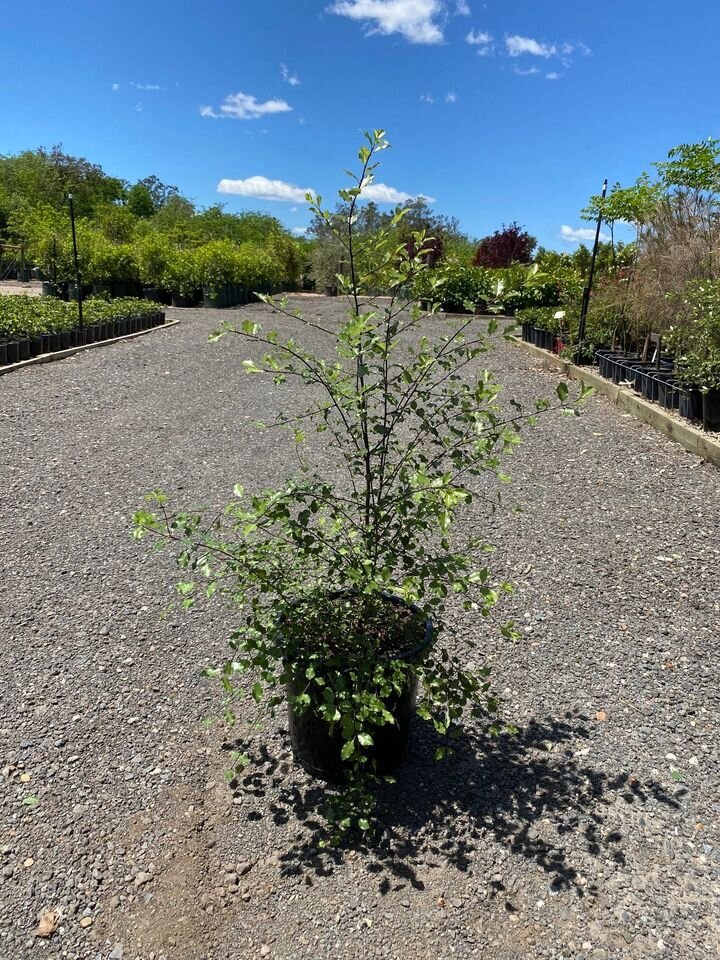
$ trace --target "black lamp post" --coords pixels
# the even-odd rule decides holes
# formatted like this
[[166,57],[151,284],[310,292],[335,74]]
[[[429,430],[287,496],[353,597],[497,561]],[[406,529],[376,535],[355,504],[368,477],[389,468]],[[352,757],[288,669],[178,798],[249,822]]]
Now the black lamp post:
[[[578,342],[579,347],[582,348],[585,338],[586,321],[594,275],[596,259],[599,242],[602,219],[602,206],[601,204],[597,221],[595,237],[588,280],[583,292],[583,296],[579,323]],[[608,182],[606,178],[603,183],[601,198],[603,201],[606,197]]]
[[83,319],[83,302],[81,274],[79,268],[73,198],[72,192],[68,196],[72,234],[74,265],[76,282],[78,305],[79,326],[80,340],[81,344],[85,344],[85,335]]

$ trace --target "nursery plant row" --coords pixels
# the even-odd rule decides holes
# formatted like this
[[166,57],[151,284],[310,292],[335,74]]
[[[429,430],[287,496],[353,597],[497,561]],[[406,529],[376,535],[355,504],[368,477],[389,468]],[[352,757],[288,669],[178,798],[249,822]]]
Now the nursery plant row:
[[[236,283],[222,283],[212,287],[206,286],[195,289],[185,288],[181,290],[162,287],[146,287],[139,283],[129,281],[104,284],[89,284],[82,287],[83,297],[122,298],[141,298],[163,305],[177,307],[190,307],[223,308],[239,306],[259,301],[258,294],[278,294],[283,287],[278,284],[260,283],[251,289]],[[78,287],[72,283],[57,283],[50,281],[43,281],[42,290],[44,296],[52,296],[65,301],[78,299]]]
[[[715,388],[702,389],[688,382],[686,375],[678,368],[674,357],[661,353],[649,359],[641,351],[609,349],[597,349],[595,356],[599,374],[618,385],[629,386],[644,398],[668,410],[677,410],[680,416],[702,424],[706,431],[720,431],[720,390]],[[562,335],[533,325],[531,321],[523,321],[521,329],[522,340],[555,354],[567,353],[568,347]]]
[[165,323],[165,316],[159,304],[144,300],[128,298],[111,301],[90,299],[83,306],[83,323],[81,328],[78,304],[45,297],[0,296],[0,367],[33,358],[39,355],[136,333]]

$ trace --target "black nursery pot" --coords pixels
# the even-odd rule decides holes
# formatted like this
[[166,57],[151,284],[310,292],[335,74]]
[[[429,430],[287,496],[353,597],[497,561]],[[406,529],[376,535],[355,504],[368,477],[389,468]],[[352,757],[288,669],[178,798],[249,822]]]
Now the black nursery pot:
[[7,364],[13,364],[19,362],[20,358],[19,343],[15,340],[10,340],[6,342],[7,360]]
[[703,402],[701,391],[693,387],[680,390],[679,395],[678,411],[681,416],[691,420],[702,420]]
[[[331,736],[329,724],[309,708],[302,714],[297,714],[288,704],[288,715],[290,739],[294,755],[303,768],[314,777],[330,782],[343,782],[347,764],[340,759],[343,742],[341,730],[337,725]],[[399,766],[406,754],[415,710],[418,682],[413,676],[400,694],[394,694],[386,704],[397,724],[378,727],[373,736],[374,746],[368,753],[369,758],[376,763],[376,772],[381,775],[388,774]],[[420,659],[432,643],[434,634],[432,621],[427,619],[423,640],[413,649],[394,658],[411,663]],[[304,691],[306,684],[301,687],[291,683],[286,686],[287,695],[294,696]],[[404,600],[389,594],[383,594],[389,603],[405,605]],[[417,612],[417,608],[412,605],[411,609]]]
[[657,400],[658,404],[666,409],[677,409],[679,402],[679,389],[676,380],[669,376],[667,379],[658,380],[657,387]]
[[660,387],[672,379],[676,375],[671,371],[655,370],[646,377],[642,390],[643,396],[650,401],[662,403],[660,399]]
[[639,355],[626,356],[614,358],[610,361],[610,373],[614,383],[618,384],[621,380],[626,379],[630,376],[630,368],[635,366],[641,362]]
[[8,361],[7,354],[7,343],[4,341],[0,341],[0,366],[7,365]]
[[703,425],[705,430],[716,431],[720,431],[720,390],[714,389],[707,392],[702,395],[702,411]]

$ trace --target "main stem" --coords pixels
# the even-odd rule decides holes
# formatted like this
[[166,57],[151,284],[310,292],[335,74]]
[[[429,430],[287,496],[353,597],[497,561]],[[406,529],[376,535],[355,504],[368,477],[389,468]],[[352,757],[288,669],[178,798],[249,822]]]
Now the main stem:
[[[366,555],[370,556],[372,545],[372,518],[373,494],[371,448],[368,427],[367,401],[365,395],[364,354],[361,335],[359,339],[356,363],[356,390],[359,396],[359,414],[362,434],[365,488],[364,507],[364,522]],[[352,199],[348,216],[348,250],[351,279],[351,292],[354,316],[357,320],[360,314],[359,294],[355,264],[353,226],[354,214],[359,194]],[[364,163],[358,183],[358,189],[362,190],[369,164],[374,152],[373,144],[368,156]]]

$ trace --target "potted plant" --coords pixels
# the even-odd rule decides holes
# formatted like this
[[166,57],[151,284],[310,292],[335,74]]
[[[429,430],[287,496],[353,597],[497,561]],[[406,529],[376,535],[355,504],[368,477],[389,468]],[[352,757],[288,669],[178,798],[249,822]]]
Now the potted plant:
[[686,315],[684,322],[670,330],[667,339],[675,350],[678,381],[682,387],[679,400],[679,413],[687,418],[702,420],[705,430],[720,430],[720,281],[692,281],[687,287],[685,299]]
[[[498,702],[490,687],[488,665],[468,666],[483,655],[472,636],[462,636],[457,650],[444,644],[453,596],[462,609],[484,618],[509,584],[496,580],[479,560],[486,542],[483,534],[464,536],[455,524],[456,516],[474,502],[478,480],[489,473],[500,476],[500,455],[516,447],[525,415],[517,404],[508,419],[496,405],[500,387],[489,372],[476,368],[489,343],[472,317],[457,321],[436,320],[429,326],[416,301],[400,302],[393,292],[406,288],[426,269],[424,233],[415,233],[414,254],[397,241],[403,210],[373,236],[378,267],[366,273],[357,268],[354,225],[360,194],[373,180],[377,153],[388,146],[383,130],[372,133],[359,154],[361,168],[349,189],[339,191],[349,213],[336,238],[344,247],[348,271],[337,283],[350,302],[345,321],[337,327],[292,311],[287,301],[264,298],[274,311],[326,340],[328,349],[319,356],[301,346],[300,335],[287,338],[247,317],[239,327],[226,322],[212,339],[231,334],[244,338],[254,355],[244,362],[248,374],[311,385],[307,409],[279,415],[277,422],[289,427],[302,465],[280,488],[247,495],[240,484],[221,518],[206,525],[197,511],[173,511],[163,493],[155,491],[134,518],[136,536],[155,535],[160,545],[175,546],[185,579],[177,586],[186,607],[200,594],[228,596],[239,608],[239,624],[231,637],[228,661],[205,672],[221,681],[226,697],[225,719],[233,723],[243,696],[274,709],[287,702],[292,746],[300,763],[317,776],[340,785],[328,793],[327,817],[334,840],[351,828],[370,829],[377,782],[388,778],[405,753],[414,710],[448,740],[437,746],[438,759],[448,753],[464,716],[489,718],[491,730],[496,731]],[[304,450],[309,430],[325,437],[325,469]],[[392,300],[382,306],[363,295],[366,289],[389,289]],[[312,212],[332,228],[334,216],[309,195]],[[233,757],[238,769],[250,762],[249,748]],[[559,386],[560,406],[567,401],[567,386]]]
[[172,306],[177,307],[190,307],[198,304],[200,283],[199,272],[195,251],[176,247],[170,253],[168,257],[163,286],[171,291]]

